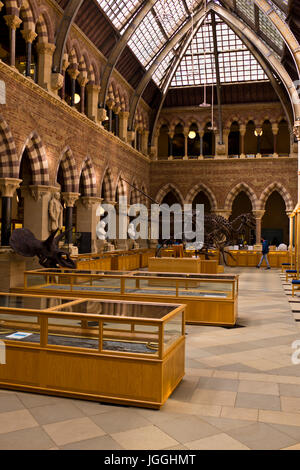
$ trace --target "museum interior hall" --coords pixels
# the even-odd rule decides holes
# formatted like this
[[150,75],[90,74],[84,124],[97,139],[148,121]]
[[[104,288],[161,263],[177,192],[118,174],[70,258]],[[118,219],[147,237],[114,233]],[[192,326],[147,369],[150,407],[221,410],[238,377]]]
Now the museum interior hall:
[[216,450],[300,450],[300,267],[300,0],[0,0],[0,450],[170,450],[179,451]]

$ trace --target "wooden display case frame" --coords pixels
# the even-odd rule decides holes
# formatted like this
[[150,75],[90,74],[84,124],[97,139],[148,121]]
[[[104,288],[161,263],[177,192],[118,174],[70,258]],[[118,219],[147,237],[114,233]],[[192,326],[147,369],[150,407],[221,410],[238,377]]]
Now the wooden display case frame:
[[[6,353],[6,364],[0,364],[0,388],[76,398],[126,405],[159,409],[165,402],[183,378],[185,369],[185,305],[163,304],[173,309],[161,319],[117,316],[71,312],[60,312],[61,305],[42,310],[0,307],[0,319],[6,314],[38,317],[36,324],[9,320],[0,325],[40,332],[40,343],[34,343],[5,339]],[[117,351],[103,349],[103,326],[106,322],[131,325],[130,330],[124,333],[122,329],[108,332],[115,338],[141,340],[147,333],[135,334],[135,328],[138,324],[158,327],[158,349],[156,355]],[[48,333],[66,335],[72,330],[72,335],[81,334],[98,339],[99,349],[92,349],[48,344]],[[165,351],[163,347],[165,327],[177,314],[182,314],[181,334]],[[68,328],[57,325],[49,325],[49,319],[77,320],[81,326]],[[71,301],[63,306],[75,306],[83,301],[91,301],[91,299],[67,298]],[[99,328],[88,328],[88,321],[99,322]],[[135,304],[138,302],[129,302],[104,300],[109,303]],[[38,298],[50,296],[28,295],[22,293],[21,296]],[[150,307],[151,303],[141,303]],[[0,295],[18,295],[18,294],[1,294]]]
[[[45,287],[50,284],[51,276],[56,270],[37,269],[39,270],[25,271],[24,276],[24,288],[15,288],[14,292],[28,292],[42,294],[64,296],[75,296],[81,298],[91,298],[125,300],[162,303],[182,303],[186,305],[186,322],[190,324],[198,324],[233,327],[236,323],[238,312],[237,300],[238,296],[238,275],[217,275],[186,273],[172,273],[173,276],[171,280],[169,275],[164,277],[164,273],[156,273],[160,275],[159,280],[162,284],[161,293],[129,293],[125,291],[125,287],[126,279],[135,279],[136,283],[136,289],[140,288],[139,280],[144,280],[152,282],[155,279],[149,275],[154,273],[140,272],[103,274],[81,273],[75,270],[68,270],[68,273],[62,271],[58,274],[60,287],[56,289],[50,289],[46,291]],[[211,291],[211,297],[181,295],[179,288],[183,286],[187,290],[195,285],[202,282],[209,282],[207,283],[219,282],[225,285],[231,284],[231,294],[224,298],[218,298],[214,297],[215,291]],[[87,282],[92,286],[93,281],[102,277],[120,280],[120,287],[119,292],[105,292],[97,290],[82,291],[74,290],[74,286],[76,286],[76,277],[81,279],[81,282]],[[28,286],[27,277],[31,275],[38,275],[40,274],[46,275],[46,283],[42,285]],[[172,281],[174,291],[174,295],[167,295],[163,293],[166,285]],[[61,289],[63,284],[62,280],[69,278],[69,282],[66,285],[66,290]],[[197,276],[191,280],[190,276]],[[228,289],[224,292],[228,294]]]

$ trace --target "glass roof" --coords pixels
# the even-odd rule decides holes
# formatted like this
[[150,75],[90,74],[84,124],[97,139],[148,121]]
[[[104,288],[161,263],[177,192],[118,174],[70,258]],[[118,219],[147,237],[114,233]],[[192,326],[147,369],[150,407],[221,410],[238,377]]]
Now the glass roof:
[[[220,79],[221,83],[228,83],[267,80],[267,77],[261,67],[253,56],[236,34],[222,21],[216,17],[216,31]],[[209,15],[205,24],[201,26],[187,50],[180,64],[175,73],[171,83],[170,87],[196,86],[216,83],[215,60],[213,38],[213,32],[210,15]]]
[[[203,6],[203,0],[156,0],[154,5],[136,29],[128,41],[128,45],[145,69],[148,70],[157,56],[166,44],[185,22],[187,22],[196,11]],[[266,80],[267,78],[263,71],[252,55],[229,27],[222,21],[218,19],[216,27],[219,57],[221,81],[225,83],[239,82],[253,80]],[[180,64],[170,86],[187,86],[208,84],[216,82],[213,50],[212,29],[208,16],[207,25],[202,26],[182,59]],[[235,10],[239,17],[254,30],[269,47],[279,56],[283,51],[284,42],[279,32],[268,18],[255,4],[252,0],[235,0]],[[122,35],[144,2],[143,0],[97,0],[100,6],[118,31]],[[175,61],[179,48],[178,43],[158,66],[152,78],[158,86],[162,86],[165,76],[171,65]],[[284,21],[286,17],[288,0],[267,0]],[[227,0],[213,0],[217,3],[226,5]]]

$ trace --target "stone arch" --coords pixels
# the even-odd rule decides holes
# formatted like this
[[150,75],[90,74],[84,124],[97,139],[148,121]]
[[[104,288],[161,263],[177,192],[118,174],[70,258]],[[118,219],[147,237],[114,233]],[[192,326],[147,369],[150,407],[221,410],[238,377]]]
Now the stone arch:
[[188,204],[192,204],[194,199],[199,192],[202,191],[208,198],[211,206],[211,210],[213,211],[217,210],[217,206],[218,207],[216,198],[211,189],[206,186],[206,185],[202,183],[198,183],[190,189],[185,199],[185,203]]
[[19,165],[15,143],[13,138],[9,127],[5,120],[0,115],[0,177],[18,178],[18,173]]
[[81,195],[84,196],[96,196],[96,176],[94,167],[90,157],[87,157],[84,161],[81,168],[80,176],[79,181],[82,181],[81,191],[82,189]]
[[252,204],[252,210],[257,210],[259,205],[257,197],[255,193],[250,187],[247,183],[242,182],[238,184],[233,188],[231,190],[228,194],[225,202],[224,209],[224,210],[229,211],[233,210],[232,209],[232,205],[235,198],[240,192],[245,192],[249,198]]
[[273,182],[263,191],[260,197],[259,201],[260,209],[264,210],[265,208],[266,203],[270,195],[275,191],[277,191],[282,197],[285,203],[286,207],[286,211],[292,211],[294,207],[293,199],[292,198],[290,194],[287,190],[281,183],[277,182]]
[[109,168],[106,168],[102,181],[101,188],[101,197],[103,197],[104,202],[110,202],[114,201],[113,185],[113,181],[111,171]]
[[36,131],[33,131],[27,139],[24,146],[22,150],[19,164],[21,164],[22,155],[25,149],[27,150],[32,172],[32,176],[33,184],[38,185],[49,185],[49,175],[48,162],[44,146],[39,136]]
[[60,167],[62,168],[64,184],[64,187],[62,188],[63,192],[78,192],[79,182],[76,165],[71,149],[67,146],[63,151],[59,164],[57,168],[57,176]]
[[38,35],[37,39],[39,44],[40,43],[53,43],[54,41],[54,32],[52,22],[47,12],[48,11],[42,11],[39,16],[36,23],[36,31]]
[[126,197],[127,195],[127,188],[121,174],[118,175],[117,180],[115,187],[114,196],[115,194],[114,200],[116,200],[116,195],[118,190],[118,193],[119,197]]
[[156,195],[155,200],[158,204],[161,204],[164,197],[171,191],[173,191],[182,207],[184,206],[184,199],[180,191],[171,183],[167,183],[160,189]]
[[19,16],[22,20],[23,28],[24,31],[35,31],[35,22],[33,10],[31,6],[27,0],[24,0],[21,5],[20,8],[19,12]]

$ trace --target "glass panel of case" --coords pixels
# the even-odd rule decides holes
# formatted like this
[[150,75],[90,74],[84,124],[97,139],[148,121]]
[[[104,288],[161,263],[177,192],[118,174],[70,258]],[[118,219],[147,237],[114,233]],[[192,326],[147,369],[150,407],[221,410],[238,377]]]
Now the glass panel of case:
[[183,334],[183,312],[179,312],[179,313],[173,316],[167,321],[165,322],[164,327],[164,335],[163,348],[164,352],[166,352],[176,340],[180,338]]

